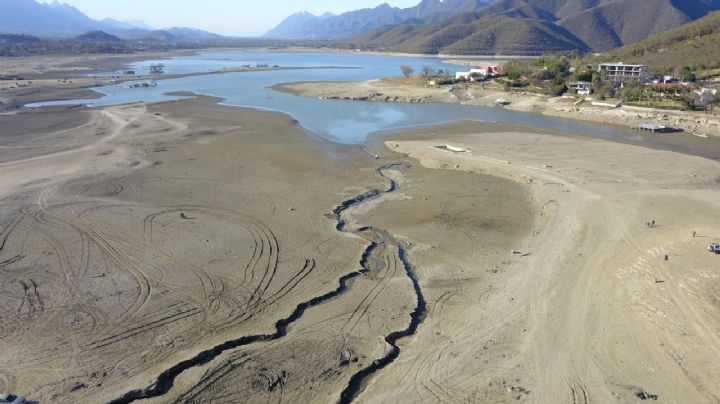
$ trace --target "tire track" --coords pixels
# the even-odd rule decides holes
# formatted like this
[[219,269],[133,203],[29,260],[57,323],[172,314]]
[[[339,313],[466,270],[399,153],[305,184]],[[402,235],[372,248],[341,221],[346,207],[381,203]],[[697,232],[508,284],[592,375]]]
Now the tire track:
[[5,246],[10,235],[15,229],[23,220],[28,214],[25,208],[23,208],[18,216],[0,232],[0,252],[2,252]]
[[[87,240],[97,247],[104,255],[112,260],[116,265],[130,273],[134,278],[139,288],[138,296],[133,304],[120,316],[114,321],[115,325],[110,327],[106,332],[110,333],[119,327],[137,313],[149,300],[151,287],[149,279],[141,268],[133,262],[132,257],[108,239],[107,237],[81,221],[62,214],[56,211],[56,207],[41,203],[41,211],[35,215],[37,222],[50,224],[52,222],[47,218],[51,218],[64,225],[76,231],[83,236],[87,237]],[[69,269],[66,276],[76,276]]]
[[[232,304],[235,308],[224,323],[215,324],[213,332],[217,333],[234,325],[247,321],[286,295],[298,285],[315,267],[314,259],[306,260],[303,268],[284,284],[279,286],[272,294],[268,294],[268,289],[273,285],[279,264],[280,246],[275,234],[263,223],[253,218],[234,211],[211,206],[180,206],[154,213],[145,219],[145,241],[155,250],[161,252],[164,258],[188,268],[202,279],[202,285],[211,285],[210,290],[206,286],[205,297],[210,307],[214,305],[219,306],[218,299],[228,299],[237,304]],[[219,293],[213,279],[201,268],[193,264],[167,254],[153,239],[153,224],[155,219],[161,216],[173,214],[185,215],[185,213],[205,215],[219,219],[238,223],[252,236],[254,245],[252,255],[244,269],[243,279],[239,286]],[[243,303],[236,302],[236,298],[232,296],[237,294],[238,289],[242,289],[250,296]],[[234,315],[235,310],[243,309],[242,315]]]
[[[426,315],[426,302],[414,270],[408,259],[405,247],[385,232],[371,227],[365,227],[357,231],[346,230],[348,222],[342,217],[344,212],[387,193],[395,192],[398,188],[397,182],[386,176],[384,171],[406,164],[394,163],[377,168],[376,172],[380,177],[389,181],[389,187],[385,190],[373,189],[343,202],[333,210],[333,216],[337,223],[336,229],[341,232],[349,232],[363,237],[362,233],[371,233],[376,241],[370,240],[370,244],[363,253],[360,263],[361,269],[339,277],[337,289],[298,304],[289,317],[278,320],[275,324],[276,331],[271,334],[250,335],[227,341],[201,352],[189,359],[177,363],[159,374],[154,383],[144,389],[133,390],[116,399],[112,400],[111,404],[131,403],[139,400],[164,396],[173,388],[176,378],[187,370],[196,367],[206,365],[225,352],[244,346],[260,342],[275,341],[286,336],[290,325],[301,319],[307,310],[333,300],[347,292],[351,280],[370,271],[369,262],[374,252],[382,245],[391,245],[397,249],[397,256],[413,286],[417,304],[410,316],[409,325],[404,329],[390,333],[384,339],[391,347],[390,352],[354,375],[341,395],[340,403],[350,403],[362,391],[366,383],[373,375],[393,362],[400,355],[400,349],[397,344],[399,340],[414,334]],[[262,289],[265,277],[263,277],[258,290]],[[274,235],[270,232],[274,241]]]

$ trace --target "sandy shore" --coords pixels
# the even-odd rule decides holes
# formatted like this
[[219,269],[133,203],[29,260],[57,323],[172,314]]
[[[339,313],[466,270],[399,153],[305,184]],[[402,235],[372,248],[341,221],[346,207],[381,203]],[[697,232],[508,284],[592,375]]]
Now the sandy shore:
[[496,100],[503,98],[511,103],[504,108],[520,111],[538,113],[553,116],[627,127],[648,122],[655,122],[683,130],[688,133],[703,137],[712,136],[720,136],[720,117],[710,114],[673,111],[667,111],[628,107],[612,108],[592,106],[589,102],[577,103],[576,98],[551,97],[521,92],[509,93],[494,83],[490,82],[475,84],[458,84],[450,86],[437,86],[428,84],[428,80],[420,77],[408,78],[391,78],[354,82],[306,82],[275,85],[274,89],[302,96],[325,99],[342,99],[375,102],[401,102],[418,103],[447,102],[474,105],[497,106]]
[[[720,163],[700,158],[598,140],[475,124],[461,124],[417,130],[386,142],[388,148],[419,161],[425,167],[460,174],[452,178],[471,195],[475,189],[462,183],[468,173],[508,178],[523,186],[539,216],[532,224],[528,238],[490,259],[450,241],[444,248],[432,235],[415,231],[417,224],[383,220],[390,231],[409,235],[418,246],[410,252],[419,264],[432,310],[417,337],[407,347],[402,360],[369,387],[361,402],[421,402],[454,401],[509,402],[518,399],[541,403],[566,402],[637,402],[639,395],[658,396],[661,402],[715,402],[720,399],[719,378],[720,306],[716,297],[720,279],[718,256],[707,252],[707,244],[720,239]],[[448,215],[449,223],[468,222],[467,210]],[[511,204],[532,212],[511,194],[507,202],[497,204],[499,210]],[[438,149],[437,144],[471,150],[463,154]],[[389,203],[377,210],[393,215]],[[478,240],[471,245],[486,246],[488,241]],[[496,220],[514,220],[499,213]],[[454,197],[447,207],[463,202]],[[656,225],[649,229],[644,223],[655,220]],[[374,222],[385,216],[373,212]],[[501,225],[490,220],[488,227]]]

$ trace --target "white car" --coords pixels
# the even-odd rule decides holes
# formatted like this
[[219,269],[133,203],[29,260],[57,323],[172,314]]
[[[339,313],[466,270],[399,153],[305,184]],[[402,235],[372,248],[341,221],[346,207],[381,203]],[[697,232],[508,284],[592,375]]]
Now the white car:
[[720,254],[720,243],[714,243],[709,245],[708,250],[717,254]]

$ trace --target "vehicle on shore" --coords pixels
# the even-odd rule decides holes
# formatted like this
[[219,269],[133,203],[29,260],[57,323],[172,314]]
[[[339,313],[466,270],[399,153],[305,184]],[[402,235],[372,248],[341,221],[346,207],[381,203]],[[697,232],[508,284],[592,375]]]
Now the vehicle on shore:
[[720,254],[720,243],[713,243],[708,246],[709,253],[710,252],[717,254]]
[[0,394],[0,404],[21,404],[26,403],[26,401],[25,397],[13,395],[14,394]]

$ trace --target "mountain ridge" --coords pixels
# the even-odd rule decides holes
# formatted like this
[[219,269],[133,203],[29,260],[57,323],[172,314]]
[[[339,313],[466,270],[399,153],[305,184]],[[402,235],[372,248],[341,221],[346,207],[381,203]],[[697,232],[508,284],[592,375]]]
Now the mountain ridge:
[[[4,34],[29,35],[43,37],[50,37],[71,38],[95,31],[100,31],[124,39],[138,39],[157,31],[141,21],[122,22],[111,18],[96,20],[89,17],[76,8],[57,1],[48,4],[40,3],[35,0],[2,0],[2,12],[0,12],[0,32]],[[164,30],[177,37],[184,40],[197,40],[209,38],[219,38],[220,36],[209,32],[191,28],[168,28]]]
[[304,13],[295,14],[296,18],[289,17],[273,29],[264,34],[264,38],[289,39],[331,39],[346,38],[381,26],[411,22],[418,24],[436,22],[467,11],[474,11],[490,4],[495,0],[423,0],[414,7],[404,8],[393,7],[386,3],[373,8],[366,8],[331,16],[310,18]]
[[[353,47],[415,53],[453,53],[468,54],[480,51],[484,53],[510,52],[515,55],[520,48],[530,51],[529,55],[550,51],[604,51],[638,41],[687,23],[716,10],[720,10],[720,0],[596,0],[498,0],[474,12],[462,13],[435,23],[413,23],[390,24],[346,38],[346,42]],[[501,18],[508,26],[499,26],[491,20]],[[433,42],[431,46],[422,45],[422,41]],[[486,34],[493,40],[480,38]],[[534,37],[539,31],[542,36]]]

